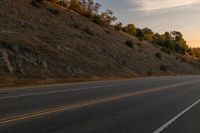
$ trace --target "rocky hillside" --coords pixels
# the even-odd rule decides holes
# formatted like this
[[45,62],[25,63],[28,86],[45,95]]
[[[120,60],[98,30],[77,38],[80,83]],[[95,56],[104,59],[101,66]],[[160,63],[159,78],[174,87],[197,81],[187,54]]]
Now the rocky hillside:
[[[168,54],[161,51],[159,47],[137,39],[134,37],[121,32],[115,31],[111,28],[102,27],[92,22],[86,18],[75,13],[52,5],[46,1],[39,9],[31,4],[31,0],[1,0],[0,3],[0,86],[8,86],[51,83],[66,82],[107,79],[128,78],[142,76],[161,75],[194,74],[199,74],[200,68],[199,62],[188,56],[182,56],[175,53]],[[128,44],[132,42],[131,46]]]

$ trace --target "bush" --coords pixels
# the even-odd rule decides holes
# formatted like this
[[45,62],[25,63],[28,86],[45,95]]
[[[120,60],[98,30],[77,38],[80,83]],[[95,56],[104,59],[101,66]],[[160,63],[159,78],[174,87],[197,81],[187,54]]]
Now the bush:
[[125,43],[128,47],[133,48],[134,46],[134,44],[132,40],[127,40]]
[[164,52],[170,55],[171,54],[171,50],[167,48],[163,47],[160,49],[163,53]]
[[59,13],[59,10],[55,9],[48,9],[48,11],[55,15],[59,15],[60,11]]
[[154,74],[151,70],[147,72],[147,76],[152,76]]
[[92,19],[93,22],[99,25],[101,25],[101,20],[100,15],[97,15],[97,14],[93,16]]
[[123,61],[122,64],[124,67],[126,65],[126,61]]
[[139,42],[138,44],[137,42],[138,46],[140,46],[141,48],[142,45],[143,44]]
[[159,53],[156,53],[155,56],[159,59],[163,58],[161,57],[163,56]]
[[92,36],[94,36],[94,34],[92,30],[90,28],[86,27],[87,28],[83,29],[83,31]]
[[79,28],[79,24],[75,23],[74,22],[72,26],[77,29]]
[[41,7],[41,4],[43,4],[43,0],[32,0],[31,4],[36,7],[39,8]]
[[160,67],[160,71],[161,70],[165,72],[167,71],[167,67],[163,65],[161,65]]
[[92,21],[97,24],[103,26],[111,26],[111,23],[115,21],[117,19],[114,15],[113,17],[113,12],[109,10],[105,11],[107,12],[103,12],[100,14],[94,14],[92,17]]
[[114,28],[115,30],[120,31],[122,30],[122,23],[120,22],[116,24],[115,23]]
[[126,26],[122,27],[122,31],[127,33],[131,35],[136,35],[136,28],[134,24],[129,24]]
[[111,32],[107,30],[105,30],[105,33],[110,34]]

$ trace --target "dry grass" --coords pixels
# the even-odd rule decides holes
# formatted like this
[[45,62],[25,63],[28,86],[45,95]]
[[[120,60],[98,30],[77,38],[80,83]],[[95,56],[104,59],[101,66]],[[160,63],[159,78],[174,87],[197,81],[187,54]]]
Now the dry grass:
[[[31,0],[8,0],[0,9],[0,51],[4,51],[5,51],[8,56],[5,66],[0,68],[0,86],[17,86],[30,85],[45,84],[62,82],[70,82],[107,79],[128,78],[141,76],[160,75],[189,74],[199,74],[200,67],[199,62],[193,59],[188,56],[184,57],[175,53],[168,54],[164,52],[160,51],[160,47],[156,47],[146,42],[141,42],[136,38],[125,33],[117,32],[110,28],[101,27],[93,23],[86,18],[74,13],[44,2],[41,8],[36,8],[31,5]],[[138,45],[134,45],[134,49],[129,47],[124,43],[128,40],[132,40],[134,44],[140,44]],[[162,60],[155,57],[155,53],[162,53]],[[161,65],[168,66],[167,71],[160,70]],[[11,68],[13,68],[13,72],[10,73]],[[2,56],[0,52],[0,62]],[[175,59],[178,55],[180,59]],[[184,58],[185,62],[180,60]]]

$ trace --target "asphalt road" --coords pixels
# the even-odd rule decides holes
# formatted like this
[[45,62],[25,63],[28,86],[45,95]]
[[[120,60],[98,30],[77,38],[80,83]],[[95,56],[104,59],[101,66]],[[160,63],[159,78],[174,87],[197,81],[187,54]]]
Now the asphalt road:
[[161,133],[200,133],[200,76],[180,76],[178,77],[160,77],[142,78],[126,80],[110,81],[94,82],[88,83],[68,84],[49,86],[27,88],[7,90],[0,89],[0,133]]

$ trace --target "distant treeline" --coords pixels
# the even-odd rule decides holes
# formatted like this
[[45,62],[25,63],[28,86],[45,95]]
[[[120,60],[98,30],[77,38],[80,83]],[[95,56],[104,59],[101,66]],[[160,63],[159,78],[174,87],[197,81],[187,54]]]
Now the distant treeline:
[[[192,56],[194,56],[198,58],[200,58],[200,50],[197,48],[192,48],[188,46],[181,32],[177,31],[166,32],[163,34],[154,33],[151,29],[147,28],[147,27],[142,29],[138,28],[136,28],[134,24],[129,24],[125,26],[120,22],[115,24],[113,24],[117,19],[114,15],[113,17],[113,12],[109,10],[108,10],[104,12],[100,12],[101,4],[97,3],[96,3],[92,0],[47,0],[54,4],[56,4],[65,8],[68,9],[72,10],[78,13],[83,16],[87,17],[88,18],[94,22],[102,26],[107,26],[112,27],[116,30],[118,31],[122,31],[134,36],[138,37],[140,41],[144,40],[149,42],[153,44],[161,46],[163,51],[168,53],[169,54],[173,51],[184,55],[184,54],[188,53]],[[44,0],[32,0],[41,2]]]
[[129,24],[125,26],[122,26],[122,23],[118,23],[114,25],[114,27],[116,30],[120,30],[124,32],[128,33],[137,37],[142,41],[143,40],[147,41],[154,44],[159,45],[165,48],[165,51],[168,51],[169,54],[171,50],[172,51],[182,54],[186,54],[185,53],[190,51],[193,49],[189,48],[189,47],[183,37],[182,33],[177,31],[166,32],[163,34],[154,33],[151,29],[147,28],[147,27],[142,29],[138,28],[136,28],[134,24]]

